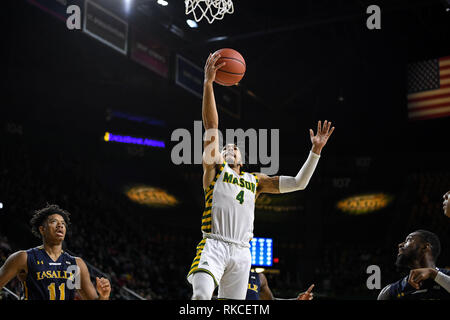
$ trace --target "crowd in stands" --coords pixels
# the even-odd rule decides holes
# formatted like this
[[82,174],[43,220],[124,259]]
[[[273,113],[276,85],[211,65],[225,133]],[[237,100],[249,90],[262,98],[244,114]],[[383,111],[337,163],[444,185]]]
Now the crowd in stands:
[[[18,146],[14,152],[1,154],[2,165],[0,191],[4,204],[2,219],[7,225],[1,223],[0,233],[7,232],[10,236],[10,243],[17,241],[17,246],[10,245],[14,251],[41,245],[41,241],[31,235],[31,230],[28,223],[34,210],[42,208],[48,203],[55,203],[71,213],[71,222],[63,248],[76,256],[80,256],[89,264],[100,270],[111,279],[112,287],[111,299],[121,299],[120,288],[124,285],[146,299],[175,299],[190,298],[190,288],[186,281],[185,276],[195,254],[196,239],[178,233],[167,226],[155,224],[146,210],[106,190],[89,172],[89,167],[83,167],[80,160],[62,159],[58,153],[53,154],[53,160],[47,161],[32,156],[26,148]],[[97,271],[91,270],[94,276]],[[3,255],[10,254],[10,250]]]
[[[6,236],[0,234],[0,267],[4,263],[9,256],[14,252]],[[21,289],[21,285],[18,279],[14,278],[8,285],[8,289],[18,296],[20,295]],[[0,291],[0,301],[3,300],[14,300],[17,298],[4,291]]]
[[[14,251],[41,245],[40,240],[32,237],[28,223],[33,211],[41,208],[48,203],[55,203],[71,213],[72,224],[67,235],[64,248],[75,255],[81,257],[90,265],[96,267],[90,271],[93,277],[97,275],[97,269],[110,278],[112,285],[111,299],[124,299],[120,288],[127,287],[146,299],[189,299],[192,291],[186,280],[186,274],[195,254],[195,248],[200,236],[174,229],[162,223],[153,221],[151,214],[147,214],[149,209],[130,202],[126,197],[117,195],[103,186],[94,173],[96,169],[91,163],[77,157],[69,158],[57,152],[48,157],[36,156],[23,144],[19,144],[10,152],[0,154],[0,192],[4,205],[0,222],[0,264]],[[366,267],[374,261],[387,265],[383,270],[390,280],[396,277],[393,262],[392,251],[362,245],[336,242],[324,244],[314,272],[314,281],[318,298],[376,298],[376,291],[367,291],[366,282],[367,276]],[[441,222],[433,222],[436,216],[442,215],[442,191],[450,185],[448,173],[444,175],[413,174],[409,178],[412,182],[408,191],[408,198],[413,196],[415,200],[407,203],[403,214],[410,215],[410,219],[427,219],[427,225],[440,235],[449,233],[449,220],[447,226]],[[281,297],[293,297],[309,285],[292,266],[286,265],[279,274],[268,275],[269,283],[275,295]],[[22,286],[15,280],[7,287],[19,294]],[[399,232],[405,234],[410,226],[408,221]],[[444,251],[449,243],[447,238],[442,240]]]

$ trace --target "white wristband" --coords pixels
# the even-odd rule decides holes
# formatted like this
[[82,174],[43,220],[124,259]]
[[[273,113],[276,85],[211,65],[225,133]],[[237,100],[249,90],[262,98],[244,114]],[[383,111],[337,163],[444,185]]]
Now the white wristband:
[[280,193],[292,192],[299,190],[304,190],[308,184],[310,179],[314,172],[320,157],[321,156],[310,151],[309,155],[306,161],[298,173],[295,177],[285,176],[280,176],[279,181],[279,189]]

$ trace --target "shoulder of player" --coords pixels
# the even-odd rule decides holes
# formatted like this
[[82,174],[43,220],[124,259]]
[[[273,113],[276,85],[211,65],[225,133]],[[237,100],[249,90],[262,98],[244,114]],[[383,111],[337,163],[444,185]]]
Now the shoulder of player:
[[10,255],[5,263],[5,265],[7,264],[12,267],[16,268],[27,269],[27,265],[28,255],[27,250],[19,250]]
[[388,300],[392,298],[390,291],[392,284],[388,284],[381,290],[377,298],[377,300]]
[[268,177],[267,175],[260,172],[251,172],[250,174],[254,175],[255,176],[259,179]]
[[24,260],[26,263],[28,256],[28,250],[20,250],[12,254],[11,255],[12,259],[20,261],[20,260]]
[[82,264],[86,265],[85,264],[84,260],[80,257],[75,257],[77,256],[73,257],[78,265]]
[[409,275],[406,275],[406,276],[402,278],[395,282],[389,284],[384,287],[380,292],[379,297],[378,295],[378,300],[386,300],[395,298],[397,295],[404,291],[405,288],[410,287],[410,283],[409,285],[408,280]]
[[261,287],[265,287],[263,286],[267,285],[267,279],[265,275],[263,274],[265,273],[258,273],[258,274],[260,281]]
[[256,181],[259,185],[262,181],[263,182],[269,178],[270,178],[269,176],[260,172],[250,172],[252,173],[248,173],[254,176],[256,180]]

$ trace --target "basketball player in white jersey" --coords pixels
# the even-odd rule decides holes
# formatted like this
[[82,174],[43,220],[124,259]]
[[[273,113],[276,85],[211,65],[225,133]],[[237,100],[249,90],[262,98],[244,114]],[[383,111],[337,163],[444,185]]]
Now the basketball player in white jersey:
[[321,151],[334,129],[329,122],[325,121],[323,127],[319,120],[316,135],[310,128],[310,137],[313,145],[308,157],[301,169],[295,177],[281,176],[270,176],[260,173],[249,173],[241,171],[242,163],[242,156],[237,146],[233,144],[226,145],[223,149],[219,151],[218,116],[214,95],[213,84],[217,70],[223,66],[225,62],[216,66],[220,54],[210,55],[205,65],[205,73],[202,112],[202,118],[206,133],[204,144],[203,163],[203,186],[205,193],[205,208],[202,218],[202,228],[203,238],[197,247],[197,252],[187,277],[193,288],[192,300],[211,300],[215,287],[219,286],[218,299],[229,299],[244,300],[247,292],[248,277],[251,265],[250,241],[253,236],[254,208],[256,199],[260,193],[280,193],[291,192],[305,189],[314,171],[319,159]]

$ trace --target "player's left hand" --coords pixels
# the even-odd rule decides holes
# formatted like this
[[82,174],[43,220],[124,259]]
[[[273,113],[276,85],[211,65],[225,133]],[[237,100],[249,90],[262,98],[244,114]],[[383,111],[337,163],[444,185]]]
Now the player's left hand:
[[411,270],[408,279],[408,283],[413,287],[416,289],[420,289],[421,283],[425,280],[430,278],[433,279],[436,277],[437,271],[436,269],[430,268],[418,268],[420,269],[415,269]]
[[297,300],[311,300],[313,299],[313,295],[312,290],[314,288],[314,284],[312,284],[308,289],[306,292],[301,293],[298,295]]
[[103,278],[100,278],[96,277],[96,287],[100,297],[100,299],[109,299],[111,288],[110,282],[108,279],[101,277]]
[[322,121],[318,121],[317,129],[317,133],[315,135],[313,130],[309,128],[310,132],[310,135],[311,141],[313,145],[312,151],[317,154],[320,154],[321,151],[323,147],[324,147],[335,128],[336,127],[331,127],[331,123],[326,120],[325,121],[322,128]]

